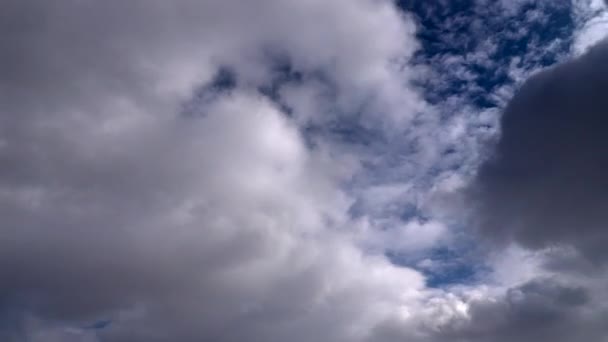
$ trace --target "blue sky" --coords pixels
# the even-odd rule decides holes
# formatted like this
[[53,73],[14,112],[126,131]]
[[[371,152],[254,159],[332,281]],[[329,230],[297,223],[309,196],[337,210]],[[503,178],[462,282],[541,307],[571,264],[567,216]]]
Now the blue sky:
[[422,46],[414,61],[425,65],[430,65],[436,73],[437,79],[426,80],[427,94],[428,100],[434,103],[439,102],[446,97],[457,96],[479,107],[501,107],[492,96],[500,87],[517,82],[509,74],[509,69],[514,58],[518,59],[515,66],[529,71],[541,67],[549,66],[563,59],[569,53],[574,27],[570,1],[545,1],[525,3],[515,10],[508,13],[500,2],[493,2],[486,4],[472,1],[428,2],[406,1],[401,4],[404,9],[412,12],[419,23],[419,29],[417,36]]
[[[400,6],[416,19],[418,29],[416,36],[421,45],[413,59],[414,64],[431,70],[415,83],[422,88],[426,100],[437,108],[442,121],[448,121],[464,108],[473,115],[490,110],[496,118],[510,97],[527,75],[567,59],[570,53],[575,27],[571,3],[567,1],[551,1],[527,2],[512,10],[506,10],[501,2],[484,3],[471,0],[467,1],[432,2],[424,1],[401,1]],[[447,286],[476,280],[476,273],[487,271],[482,262],[469,254],[474,243],[466,239],[457,243],[451,241],[449,246],[440,246],[430,251],[429,259],[447,264],[438,271],[427,270],[430,286]],[[442,159],[454,158],[455,162],[439,166],[453,172],[466,172],[475,167],[469,164],[480,160],[465,161],[455,156],[467,153],[466,147],[455,142],[444,148]],[[497,121],[481,122],[471,133],[482,135],[484,131],[497,131]],[[415,204],[405,204],[405,209],[412,205],[415,209]],[[422,177],[429,177],[427,170]],[[405,262],[396,256],[397,262]]]

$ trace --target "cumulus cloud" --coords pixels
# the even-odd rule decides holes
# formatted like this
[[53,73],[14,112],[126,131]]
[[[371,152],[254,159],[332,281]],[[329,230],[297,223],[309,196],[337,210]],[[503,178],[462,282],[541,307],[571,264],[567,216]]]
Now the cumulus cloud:
[[[549,278],[556,273],[548,269],[541,279],[530,274],[544,265],[504,266],[519,274],[509,278],[496,272],[486,283],[429,289],[424,274],[386,258],[386,250],[419,255],[450,239],[450,228],[440,213],[467,178],[450,168],[477,156],[466,117],[443,120],[410,83],[422,75],[410,62],[419,46],[412,19],[389,0],[286,1],[282,0],[242,1],[28,1],[7,0],[0,5],[0,273],[0,339],[11,342],[34,341],[286,341],[505,341],[510,336],[525,341],[548,337],[554,327],[563,342],[578,338],[574,328],[587,327],[600,336],[595,303],[603,289],[594,282]],[[563,242],[585,251],[588,243],[560,229],[548,242]],[[365,147],[348,145],[363,131],[382,143]],[[484,189],[490,189],[493,169],[487,165],[480,173]],[[456,140],[466,142],[470,155],[449,153]],[[580,89],[595,89],[600,75],[577,90],[594,101],[600,92],[585,94]],[[576,75],[587,72],[582,60],[561,69],[577,68]],[[527,235],[515,230],[516,240],[532,247]],[[388,170],[375,178],[369,164]],[[573,215],[590,209],[582,199]],[[564,154],[566,163],[588,159]],[[487,203],[504,203],[498,194]],[[585,57],[596,66],[600,57]],[[588,177],[597,175],[590,166]]]
[[[0,7],[2,51],[0,58],[0,206],[3,219],[0,237],[0,303],[9,324],[0,326],[0,336],[7,341],[201,341],[281,341],[286,340],[361,341],[371,337],[374,327],[391,318],[406,322],[408,311],[415,311],[424,295],[424,277],[416,271],[391,264],[381,253],[364,253],[348,236],[350,199],[342,187],[356,169],[326,144],[309,145],[303,132],[307,124],[323,122],[330,113],[345,117],[355,112],[369,125],[383,127],[406,122],[423,103],[408,86],[408,59],[416,48],[411,22],[388,1],[264,1],[248,4],[238,1],[183,1],[167,3],[163,1],[105,2],[83,1],[5,1]],[[234,84],[218,87],[211,86],[223,71],[230,73]],[[260,90],[278,88],[273,97]]]

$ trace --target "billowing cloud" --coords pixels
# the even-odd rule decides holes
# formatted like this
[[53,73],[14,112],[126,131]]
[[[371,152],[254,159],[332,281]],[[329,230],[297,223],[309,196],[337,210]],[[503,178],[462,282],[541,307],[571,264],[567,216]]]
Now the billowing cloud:
[[[418,23],[391,0],[232,1],[207,0],[147,1],[7,0],[0,5],[0,277],[0,340],[9,342],[272,341],[385,342],[501,341],[549,339],[562,342],[602,336],[602,276],[562,276],[554,271],[566,263],[542,248],[559,242],[590,256],[599,255],[592,242],[604,241],[600,226],[601,183],[594,153],[599,153],[601,99],[603,46],[580,59],[540,75],[516,97],[506,110],[499,150],[511,151],[512,135],[530,140],[537,149],[525,147],[525,153],[554,156],[553,165],[582,165],[578,172],[596,185],[594,192],[571,180],[571,168],[546,175],[541,163],[531,163],[549,186],[561,181],[564,188],[547,190],[562,218],[553,235],[543,228],[523,229],[529,222],[558,222],[556,218],[519,211],[510,199],[528,196],[530,189],[515,182],[503,194],[502,168],[529,158],[519,150],[485,164],[477,181],[487,205],[483,212],[505,224],[517,210],[519,225],[487,228],[491,235],[498,231],[529,248],[542,249],[532,257],[498,252],[481,266],[499,268],[468,283],[432,286],[423,272],[430,269],[442,270],[461,261],[432,258],[453,253],[445,244],[460,242],[463,222],[451,216],[452,202],[476,165],[483,127],[491,125],[498,110],[443,118],[454,103],[469,103],[458,112],[469,112],[470,98],[429,104],[414,84],[425,77],[424,66],[412,61],[421,45],[415,35]],[[546,134],[550,139],[580,142],[554,154],[552,140],[538,146],[534,137],[521,131]],[[487,65],[493,44],[480,43],[466,60]],[[592,241],[571,233],[566,224],[583,214]],[[522,2],[509,15],[532,12],[525,22],[542,22],[546,16]],[[565,133],[554,127],[570,126],[567,114],[576,108],[584,122]],[[537,126],[522,125],[521,108],[538,113]],[[544,105],[547,91],[560,102]],[[574,191],[577,206],[571,206],[566,191]],[[553,83],[553,77],[570,79],[572,84]],[[539,190],[537,206],[542,207],[545,193]],[[590,124],[593,134],[582,134]],[[467,77],[460,67],[454,74]]]
[[608,22],[608,3],[604,0],[572,0],[573,10],[573,16],[575,20],[577,28],[573,37],[573,53],[579,55],[583,53],[607,36]]
[[[327,144],[307,142],[303,132],[306,125],[324,121],[323,115],[357,112],[372,126],[406,121],[422,103],[408,86],[407,60],[416,48],[412,24],[389,1],[263,1],[249,4],[238,1],[183,1],[167,3],[163,1],[58,1],[6,1],[0,7],[2,53],[0,57],[0,210],[3,217],[0,238],[0,304],[7,323],[0,326],[0,336],[7,341],[101,340],[106,341],[281,341],[288,340],[365,341],[377,325],[389,319],[405,320],[424,295],[424,277],[416,271],[391,264],[381,253],[364,253],[349,236],[351,197],[341,188],[356,169],[357,161],[343,162]],[[220,87],[211,86],[222,72],[230,73],[235,85]],[[261,90],[279,87],[272,97]]]
[[585,288],[565,286],[550,279],[538,279],[507,290],[505,295],[498,298],[488,299],[475,299],[471,301],[469,308],[469,321],[466,326],[458,326],[449,333],[444,332],[451,340],[476,341],[536,341],[540,340],[561,341],[574,341],[582,339],[588,339],[594,341],[601,341],[605,333],[603,324],[595,312],[589,310],[589,298]]

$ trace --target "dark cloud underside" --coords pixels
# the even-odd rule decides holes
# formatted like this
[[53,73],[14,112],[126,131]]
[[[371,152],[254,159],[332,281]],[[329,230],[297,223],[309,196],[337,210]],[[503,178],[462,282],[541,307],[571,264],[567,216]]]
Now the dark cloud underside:
[[608,169],[608,63],[608,45],[605,41],[580,58],[543,72],[526,82],[507,107],[501,122],[502,134],[493,154],[480,170],[476,185],[479,194],[481,222],[483,232],[497,239],[512,238],[528,247],[539,248],[559,244],[572,245],[592,259],[603,258],[608,255],[605,247],[608,240],[608,179],[605,174]]

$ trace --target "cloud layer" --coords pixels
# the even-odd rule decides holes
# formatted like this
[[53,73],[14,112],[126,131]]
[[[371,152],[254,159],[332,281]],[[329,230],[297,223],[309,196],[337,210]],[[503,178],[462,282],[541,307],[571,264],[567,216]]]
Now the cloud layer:
[[[348,236],[350,198],[341,188],[356,168],[357,161],[345,162],[319,140],[311,147],[302,132],[308,124],[329,121],[318,112],[322,108],[343,116],[356,110],[369,125],[399,122],[414,114],[417,97],[407,86],[407,59],[415,48],[411,24],[389,1],[304,2],[265,1],[249,5],[233,1],[181,1],[174,2],[12,1],[2,3],[2,27],[0,147],[0,197],[3,219],[0,243],[2,285],[0,291],[3,312],[13,323],[0,330],[4,341],[37,341],[99,339],[105,341],[295,340],[354,341],[370,339],[376,325],[388,319],[399,319],[421,296],[425,281],[417,271],[392,265],[384,256],[364,254]],[[225,89],[210,87],[222,69],[234,74],[236,85]],[[111,321],[105,328],[84,328],[101,319]],[[275,87],[277,96],[264,96],[259,89]],[[293,70],[285,82],[283,67]]]
[[[506,108],[495,156],[484,164],[473,184],[483,236],[500,236],[507,249],[484,255],[496,269],[473,283],[433,288],[424,271],[445,269],[451,260],[434,260],[431,254],[455,255],[451,247],[477,239],[475,235],[464,237],[466,219],[453,216],[454,200],[478,162],[478,144],[488,137],[473,129],[495,120],[477,110],[447,119],[442,116],[460,100],[428,103],[419,85],[430,69],[414,59],[421,47],[415,31],[422,23],[389,0],[283,1],[143,1],[7,0],[0,5],[0,273],[0,340],[10,342],[271,341],[386,342],[500,341],[601,341],[606,332],[603,323],[604,273],[576,277],[570,266],[604,261],[603,204],[603,120],[606,44],[600,45],[581,58],[545,72],[528,81]],[[509,9],[518,12],[524,3]]]

